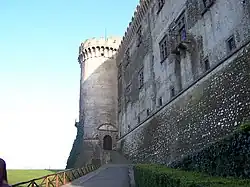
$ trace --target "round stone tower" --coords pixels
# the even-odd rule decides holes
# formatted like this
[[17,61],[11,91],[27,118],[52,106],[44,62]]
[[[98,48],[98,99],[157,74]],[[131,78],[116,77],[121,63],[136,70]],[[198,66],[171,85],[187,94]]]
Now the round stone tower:
[[121,39],[117,37],[110,37],[106,39],[102,38],[97,39],[95,38],[89,39],[82,43],[79,49],[79,55],[78,60],[81,67],[80,95],[79,110],[79,127],[83,129],[83,149],[79,159],[83,163],[78,165],[94,162],[99,162],[103,159],[105,150],[112,150],[112,148],[116,143],[116,139],[118,134],[118,130],[116,122],[117,100],[117,70],[115,58],[117,50],[121,41]]

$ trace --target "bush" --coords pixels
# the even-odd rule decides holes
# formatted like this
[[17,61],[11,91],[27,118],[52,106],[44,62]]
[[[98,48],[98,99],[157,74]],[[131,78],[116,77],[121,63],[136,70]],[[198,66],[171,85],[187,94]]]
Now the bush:
[[139,187],[250,187],[250,180],[243,180],[232,178],[213,177],[206,174],[194,172],[190,172],[177,169],[168,168],[164,166],[158,165],[141,164],[134,166],[134,171],[136,186]]
[[240,129],[245,132],[246,132],[250,131],[250,120],[248,120],[246,121],[240,125]]

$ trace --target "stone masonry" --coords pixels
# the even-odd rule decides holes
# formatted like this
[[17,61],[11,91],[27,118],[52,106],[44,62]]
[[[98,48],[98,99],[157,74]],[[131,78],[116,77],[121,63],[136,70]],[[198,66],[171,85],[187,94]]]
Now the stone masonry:
[[117,71],[115,57],[116,52],[120,42],[120,37],[110,37],[106,39],[102,38],[98,39],[94,38],[85,41],[79,48],[79,56],[78,60],[81,67],[80,95],[79,112],[79,120],[77,128],[83,128],[83,137],[81,149],[75,164],[77,166],[93,163],[99,163],[105,162],[105,157],[109,156],[104,150],[104,141],[108,136],[111,150],[116,145],[116,141],[118,137],[118,130],[116,121],[117,101],[117,78]]
[[79,52],[79,62],[81,66],[81,79],[80,110],[78,127],[83,129],[83,134],[82,148],[75,163],[78,167],[84,164],[103,160],[107,152],[103,151],[104,139],[108,134],[112,139],[112,145],[118,149],[125,156],[135,162],[146,162],[166,164],[170,164],[179,160],[202,149],[211,143],[218,140],[238,128],[242,121],[250,116],[250,9],[250,0],[140,0],[123,38],[93,39],[88,40],[81,44]]
[[250,111],[250,81],[249,77],[250,71],[249,46],[246,45],[250,40],[250,1],[220,0],[164,0],[142,0],[138,6],[124,36],[118,51],[117,59],[118,77],[118,113],[119,137],[118,146],[123,154],[135,162],[150,162],[168,164],[198,150],[228,134],[237,128],[244,118],[249,117]]

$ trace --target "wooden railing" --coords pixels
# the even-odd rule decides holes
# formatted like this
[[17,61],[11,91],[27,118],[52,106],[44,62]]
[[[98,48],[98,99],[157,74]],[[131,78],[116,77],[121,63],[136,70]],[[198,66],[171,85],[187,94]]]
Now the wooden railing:
[[28,181],[22,182],[12,185],[12,187],[51,187],[49,186],[58,187],[64,185],[76,179],[81,177],[90,172],[95,170],[100,166],[94,165],[88,165],[84,167],[77,169],[70,169],[59,172],[45,176],[33,179]]

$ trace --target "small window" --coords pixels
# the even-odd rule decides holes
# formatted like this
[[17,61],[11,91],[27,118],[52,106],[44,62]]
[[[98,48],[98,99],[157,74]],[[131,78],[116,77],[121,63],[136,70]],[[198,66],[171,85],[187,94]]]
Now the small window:
[[128,48],[125,54],[125,67],[127,67],[129,65],[130,61],[130,55],[129,50]]
[[126,88],[126,92],[127,94],[130,93],[131,89],[131,84],[129,84]]
[[122,112],[121,111],[121,98],[119,96],[118,101],[118,113]]
[[184,11],[177,20],[176,23],[179,34],[179,36],[178,36],[181,42],[182,41],[186,40],[186,34],[187,36],[186,28],[185,13],[185,11]]
[[130,127],[131,128],[129,124],[128,126],[128,130],[130,131]]
[[139,47],[142,42],[142,30],[141,25],[137,31],[137,47]]
[[162,101],[162,97],[160,97],[158,101],[159,102],[159,106],[162,106],[163,102]]
[[144,69],[140,70],[139,75],[139,88],[143,87],[144,83],[144,75],[143,70]]
[[185,41],[186,39],[186,30],[184,26],[180,31],[180,35],[181,41]]
[[165,36],[161,41],[159,44],[160,48],[160,53],[161,61],[164,61],[167,57],[167,51],[168,53],[167,48],[167,36]]
[[176,88],[172,87],[171,86],[170,91],[171,98],[175,96],[175,89]]
[[210,8],[214,2],[214,0],[203,0],[203,4],[205,8]]
[[232,50],[236,49],[236,45],[234,36],[232,36],[227,40],[228,48],[229,52],[234,51]]
[[139,124],[140,122],[140,116],[138,116],[137,121]]
[[165,3],[165,0],[158,0],[158,14],[160,12],[163,7]]
[[207,71],[210,69],[210,64],[208,59],[209,58],[205,59],[204,64],[204,70]]
[[147,116],[151,115],[150,114],[150,110],[148,108],[147,110]]

